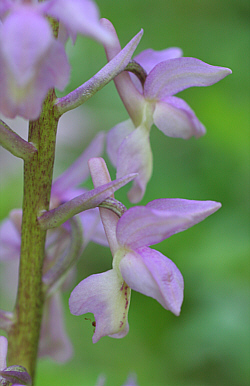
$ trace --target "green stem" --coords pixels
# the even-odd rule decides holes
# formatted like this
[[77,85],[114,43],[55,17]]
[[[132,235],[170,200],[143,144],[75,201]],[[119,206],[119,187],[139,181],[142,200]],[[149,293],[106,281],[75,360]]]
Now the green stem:
[[48,210],[49,204],[53,170],[56,135],[58,120],[54,112],[53,105],[55,98],[54,90],[51,90],[48,95],[44,103],[42,113],[38,120],[30,122],[29,131],[29,141],[36,145],[37,151],[32,158],[24,162],[24,190],[23,203],[22,236],[19,277],[19,283],[16,306],[14,312],[14,318],[15,322],[9,332],[8,365],[20,365],[25,367],[30,374],[34,383],[34,378],[36,363],[44,296],[42,288],[42,269],[43,265],[46,231],[42,230],[37,220],[38,213],[42,210]]

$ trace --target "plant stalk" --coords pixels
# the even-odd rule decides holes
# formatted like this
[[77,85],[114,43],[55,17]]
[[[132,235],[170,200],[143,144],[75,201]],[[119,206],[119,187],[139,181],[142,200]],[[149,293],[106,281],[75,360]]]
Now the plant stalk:
[[50,90],[47,97],[44,102],[42,113],[38,120],[30,122],[29,129],[29,141],[36,145],[37,151],[32,158],[24,161],[24,184],[21,251],[19,274],[19,282],[17,298],[14,313],[14,323],[9,332],[8,338],[9,342],[8,357],[8,365],[20,365],[25,367],[31,376],[34,386],[34,379],[36,364],[40,330],[44,298],[42,287],[42,274],[44,254],[46,231],[42,230],[37,220],[38,213],[42,210],[48,210],[49,206],[50,195],[54,162],[54,157],[58,119],[54,111],[53,104],[56,97],[54,90]]

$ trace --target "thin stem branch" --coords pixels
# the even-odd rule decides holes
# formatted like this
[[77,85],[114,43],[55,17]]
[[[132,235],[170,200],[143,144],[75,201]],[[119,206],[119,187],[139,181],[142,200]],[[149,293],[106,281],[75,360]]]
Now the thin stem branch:
[[99,205],[110,196],[117,190],[134,179],[137,175],[137,173],[132,173],[109,183],[87,192],[63,204],[56,208],[49,211],[44,212],[38,219],[41,229],[50,229],[55,228],[61,225],[66,221],[75,215],[83,211],[97,207]]
[[55,107],[59,116],[66,112],[75,108],[81,105],[112,80],[125,69],[130,60],[132,55],[136,48],[142,36],[143,32],[142,29],[122,50],[97,73],[93,77],[76,89],[64,97],[58,98],[55,102]]
[[24,159],[22,160],[27,160],[31,159],[33,155],[37,152],[37,150],[33,144],[26,141],[22,138],[9,127],[6,123],[1,120],[0,121],[0,145],[3,147],[15,156]]

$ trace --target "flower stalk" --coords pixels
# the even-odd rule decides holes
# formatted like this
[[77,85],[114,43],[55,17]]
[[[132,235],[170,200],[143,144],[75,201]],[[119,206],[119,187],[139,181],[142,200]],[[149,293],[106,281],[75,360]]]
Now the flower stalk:
[[28,142],[23,139],[10,128],[6,123],[1,120],[0,121],[0,145],[3,147],[15,156],[24,160],[29,160],[34,154],[37,150],[33,144]]
[[48,210],[53,170],[57,126],[58,120],[55,115],[52,107],[55,96],[54,90],[51,90],[48,95],[43,105],[42,113],[38,120],[30,122],[29,131],[29,141],[35,144],[37,151],[30,160],[24,161],[24,190],[23,203],[22,236],[19,277],[19,284],[16,305],[14,311],[14,323],[10,329],[8,337],[9,341],[8,360],[8,365],[13,365],[17,363],[25,367],[34,381],[34,379],[38,345],[44,298],[44,294],[42,288],[42,273],[44,254],[46,231],[42,230],[37,220],[37,213],[42,210]]

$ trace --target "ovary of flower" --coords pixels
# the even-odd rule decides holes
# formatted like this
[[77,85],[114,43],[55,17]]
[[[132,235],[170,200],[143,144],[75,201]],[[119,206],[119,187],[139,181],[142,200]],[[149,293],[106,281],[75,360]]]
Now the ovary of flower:
[[[144,207],[133,207],[125,212],[120,219],[112,212],[100,207],[101,217],[113,257],[112,269],[106,272],[89,276],[78,284],[71,294],[69,302],[71,314],[79,315],[89,312],[94,314],[96,322],[96,327],[93,339],[94,343],[104,336],[119,338],[124,337],[128,332],[129,327],[127,319],[131,289],[142,293],[155,299],[166,309],[179,316],[182,301],[184,285],[182,276],[179,270],[173,262],[161,253],[148,247],[192,226],[201,221],[220,208],[221,204],[211,201],[195,201],[179,199],[161,199],[150,202]],[[99,158],[89,160],[90,170],[95,187],[108,182],[110,178],[104,160]]]
[[[157,52],[149,49],[134,58],[148,73],[143,88],[135,76],[124,72],[114,79],[117,90],[130,116],[130,120],[118,124],[109,132],[107,140],[107,149],[110,159],[117,168],[117,178],[134,171],[139,173],[129,194],[130,201],[137,202],[141,200],[145,191],[146,185],[152,175],[152,156],[149,139],[150,130],[153,123],[167,136],[187,139],[193,136],[199,137],[205,133],[205,127],[198,119],[193,111],[185,101],[173,95],[187,88],[197,86],[207,86],[212,85],[231,73],[230,69],[222,67],[212,66],[194,58],[188,57],[181,57],[182,51],[176,47]],[[120,44],[114,28],[108,20],[102,18],[102,23],[113,36],[114,43],[105,45],[106,54],[109,61],[120,52]]]

